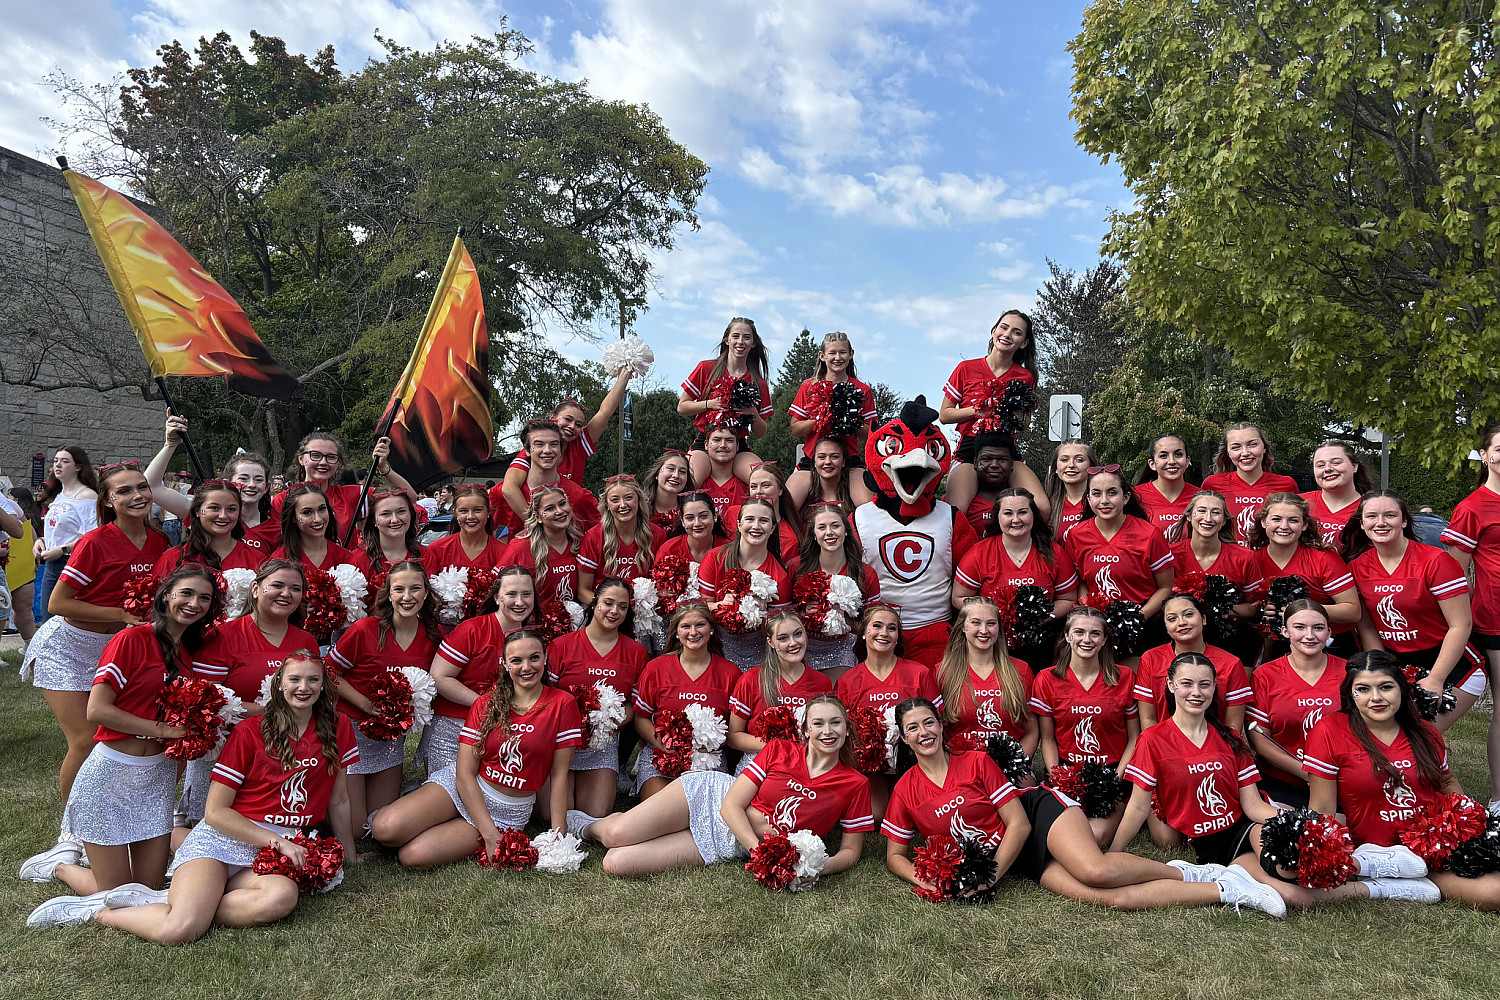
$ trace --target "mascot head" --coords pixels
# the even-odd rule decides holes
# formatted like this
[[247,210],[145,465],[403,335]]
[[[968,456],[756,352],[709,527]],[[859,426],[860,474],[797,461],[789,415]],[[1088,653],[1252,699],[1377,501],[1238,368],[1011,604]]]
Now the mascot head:
[[938,412],[927,405],[923,395],[903,405],[899,417],[875,429],[868,437],[865,452],[867,475],[878,504],[894,517],[911,518],[923,516],[932,510],[937,486],[950,467],[952,460],[950,444],[936,424]]

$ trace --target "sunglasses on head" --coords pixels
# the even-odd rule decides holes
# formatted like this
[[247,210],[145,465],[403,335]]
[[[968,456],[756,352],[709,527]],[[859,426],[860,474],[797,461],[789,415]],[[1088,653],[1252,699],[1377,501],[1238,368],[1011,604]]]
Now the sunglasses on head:
[[1121,470],[1121,465],[1117,463],[1100,466],[1090,466],[1087,470],[1088,475],[1093,476],[1103,474],[1118,474]]
[[102,466],[97,470],[98,474],[103,475],[107,475],[120,470],[126,470],[139,471],[141,462],[138,460],[131,460],[113,463]]

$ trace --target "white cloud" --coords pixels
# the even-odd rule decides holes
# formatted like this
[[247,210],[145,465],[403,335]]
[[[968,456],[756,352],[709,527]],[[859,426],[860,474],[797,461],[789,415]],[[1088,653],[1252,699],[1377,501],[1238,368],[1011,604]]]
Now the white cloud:
[[38,155],[53,144],[53,135],[40,119],[57,115],[58,100],[42,78],[55,68],[90,83],[104,83],[126,66],[111,50],[124,25],[106,0],[59,0],[47,4],[11,4],[6,7],[0,39],[0,64],[6,71],[0,78],[0,144],[29,155]]

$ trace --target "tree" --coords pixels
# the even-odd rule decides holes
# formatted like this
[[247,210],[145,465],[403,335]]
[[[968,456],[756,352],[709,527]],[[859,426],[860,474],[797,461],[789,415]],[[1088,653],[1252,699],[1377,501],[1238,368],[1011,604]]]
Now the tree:
[[[666,387],[649,391],[631,393],[633,410],[632,440],[625,442],[625,470],[640,477],[668,448],[685,451],[696,433],[692,419],[677,414],[678,392]],[[597,496],[602,495],[603,480],[617,471],[620,418],[617,413],[597,442],[595,456],[586,464],[583,485]],[[599,379],[596,390],[584,397],[592,409],[601,401],[606,391],[602,370],[590,365],[596,371]]]
[[905,402],[888,384],[882,382],[870,383],[874,400],[876,413],[871,427],[878,427],[898,416],[901,409]]
[[1493,394],[1494,358],[1500,351],[1500,226],[1493,212],[1500,201],[1500,54],[1495,47],[1496,0],[1424,0],[1391,6],[1344,0],[1313,4],[1292,0],[1098,0],[1086,10],[1081,33],[1070,44],[1075,63],[1073,112],[1081,145],[1105,159],[1115,159],[1135,197],[1134,208],[1114,214],[1105,248],[1128,267],[1130,287],[1148,313],[1212,343],[1232,347],[1240,364],[1262,371],[1285,371],[1305,398],[1328,401],[1337,415],[1353,424],[1384,427],[1424,459],[1456,462],[1473,447],[1474,429],[1500,416],[1500,399]]

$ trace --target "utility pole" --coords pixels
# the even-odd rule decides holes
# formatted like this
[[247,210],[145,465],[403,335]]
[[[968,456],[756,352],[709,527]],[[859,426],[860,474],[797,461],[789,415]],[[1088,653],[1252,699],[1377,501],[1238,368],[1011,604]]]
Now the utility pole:
[[[624,475],[624,466],[625,442],[631,429],[632,415],[631,397],[628,388],[620,407],[618,434],[617,475]],[[618,299],[619,303],[619,338],[622,342],[626,338],[627,324],[627,309],[645,305],[645,299],[619,295]]]

